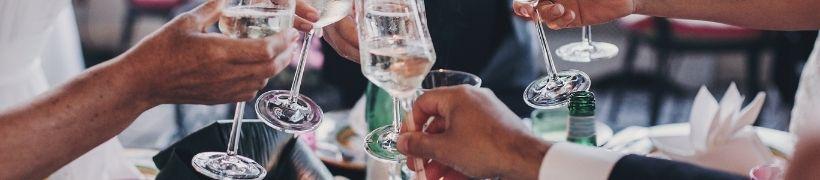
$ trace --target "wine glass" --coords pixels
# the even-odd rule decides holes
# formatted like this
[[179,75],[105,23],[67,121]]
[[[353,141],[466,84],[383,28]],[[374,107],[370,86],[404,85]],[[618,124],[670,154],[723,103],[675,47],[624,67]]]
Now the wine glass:
[[591,26],[582,26],[582,42],[576,42],[572,43],[559,47],[556,51],[556,55],[567,61],[578,62],[589,62],[595,60],[612,58],[618,54],[619,50],[617,46],[613,44],[605,42],[596,42],[591,40]]
[[[569,102],[570,93],[577,91],[583,91],[588,90],[591,84],[589,76],[584,72],[577,70],[568,70],[557,72],[553,58],[545,34],[543,23],[538,9],[534,8],[535,13],[534,17],[534,21],[541,45],[542,51],[545,57],[545,62],[548,70],[547,75],[531,83],[525,90],[523,96],[525,103],[533,108],[542,109],[550,109],[564,106]],[[514,0],[518,3],[526,4],[535,7],[539,0]]]
[[[262,38],[274,35],[286,29],[292,27],[295,1],[291,0],[228,0],[223,8],[219,23],[219,28],[222,33],[234,38]],[[210,178],[217,179],[260,179],[264,178],[267,172],[260,164],[249,158],[238,155],[238,145],[241,134],[241,128],[245,102],[237,102],[236,107],[235,114],[229,138],[228,146],[226,152],[206,152],[200,153],[194,156],[191,163],[195,170]]]
[[319,11],[319,20],[314,24],[314,28],[305,34],[300,51],[299,60],[290,91],[284,90],[274,90],[262,94],[256,102],[256,112],[261,119],[268,125],[275,129],[289,133],[300,133],[315,130],[321,122],[323,114],[322,109],[311,99],[306,96],[299,94],[308,55],[308,50],[315,34],[318,31],[323,27],[339,21],[347,15],[352,6],[352,0],[307,0],[308,3]]
[[366,136],[366,150],[370,155],[378,160],[387,161],[399,161],[402,157],[396,149],[396,140],[404,111],[410,111],[416,93],[435,60],[432,42],[427,34],[425,21],[418,12],[417,3],[413,0],[365,0],[361,3],[357,3],[357,16],[359,20],[359,34],[362,72],[371,82],[388,92],[393,97],[393,124],[375,129]]

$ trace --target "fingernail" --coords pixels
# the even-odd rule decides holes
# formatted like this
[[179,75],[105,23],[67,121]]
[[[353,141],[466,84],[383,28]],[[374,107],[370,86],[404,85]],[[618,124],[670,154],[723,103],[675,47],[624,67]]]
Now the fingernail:
[[522,5],[519,9],[519,13],[523,16],[528,17],[530,16],[527,8],[523,6]]
[[552,8],[551,13],[551,14],[555,16],[559,16],[563,14],[563,11],[564,7],[562,5],[558,4],[557,4]]
[[311,21],[314,22],[318,21],[319,17],[320,16],[316,13],[308,13],[306,18]]
[[313,26],[310,24],[301,24],[300,27],[301,28],[305,30],[309,30],[312,29]]

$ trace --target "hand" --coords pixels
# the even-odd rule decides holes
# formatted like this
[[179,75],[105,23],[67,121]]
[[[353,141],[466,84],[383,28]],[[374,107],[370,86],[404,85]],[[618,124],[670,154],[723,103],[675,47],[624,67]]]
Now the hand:
[[[541,0],[537,8],[540,13],[542,21],[546,22],[549,28],[554,29],[558,29],[572,27],[577,27],[605,23],[636,12],[637,6],[636,0],[555,0],[551,2],[550,0]],[[536,13],[535,12],[532,5],[515,1],[513,7],[516,15],[526,19],[532,19]]]
[[[317,35],[322,37],[343,57],[358,63],[360,58],[359,54],[357,28],[356,26],[354,14],[355,14],[355,9],[351,9],[348,16],[337,22],[324,27],[321,35]],[[312,29],[314,22],[318,21],[318,11],[307,2],[307,0],[297,0],[296,13],[297,17],[295,19],[294,27],[302,31],[308,31]]]
[[[431,116],[436,118],[429,126],[428,133],[402,131],[398,141],[398,150],[410,158],[418,157],[434,161],[424,165],[429,179],[438,179],[442,177],[458,177],[462,173],[467,176],[478,178],[500,177],[504,179],[536,179],[541,162],[549,147],[547,143],[529,134],[529,130],[524,126],[520,119],[487,89],[482,89],[466,86],[440,88],[426,92],[415,101],[412,123],[419,130]],[[408,167],[414,168],[413,161],[408,161]]]
[[147,99],[156,104],[176,103],[209,104],[217,104],[250,100],[256,95],[257,91],[265,86],[268,78],[278,73],[290,62],[297,34],[294,30],[284,31],[273,36],[261,39],[233,39],[221,34],[206,33],[205,29],[217,21],[224,0],[211,0],[191,11],[181,15],[147,37],[123,55],[117,63],[124,64],[123,73],[129,73],[129,79],[136,81],[134,94]]
[[296,4],[295,11],[296,16],[294,18],[294,28],[304,32],[307,32],[313,29],[313,23],[319,20],[319,11],[308,3],[307,0],[296,0]]
[[324,37],[325,41],[329,43],[334,49],[338,54],[347,59],[359,63],[360,61],[360,55],[358,35],[356,22],[354,18],[353,11],[351,11],[351,14],[347,16],[338,22],[327,26],[323,28],[324,32]]

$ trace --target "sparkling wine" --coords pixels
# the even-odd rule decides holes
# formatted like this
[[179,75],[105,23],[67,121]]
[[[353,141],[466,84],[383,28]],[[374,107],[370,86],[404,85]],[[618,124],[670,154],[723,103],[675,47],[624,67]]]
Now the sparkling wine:
[[[432,66],[433,61],[430,57],[428,51],[419,43],[397,42],[390,41],[405,41],[403,40],[384,40],[380,38],[376,40],[370,41],[369,45],[377,47],[370,47],[361,62],[363,73],[370,81],[386,90],[390,94],[397,97],[406,97],[412,95],[419,88],[425,76]],[[386,41],[391,42],[390,45],[380,46]]]
[[271,36],[292,26],[292,13],[288,13],[288,11],[283,9],[277,8],[253,6],[237,6],[224,9],[219,21],[219,28],[222,33],[235,38],[262,38]]

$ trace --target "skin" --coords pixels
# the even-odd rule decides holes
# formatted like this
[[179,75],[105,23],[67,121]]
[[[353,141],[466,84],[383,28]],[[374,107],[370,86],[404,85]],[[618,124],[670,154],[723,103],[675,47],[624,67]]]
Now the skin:
[[[325,41],[332,45],[331,47],[344,58],[359,63],[359,55],[357,29],[355,21],[355,9],[352,9],[346,17],[339,21],[330,25],[323,27],[321,31]],[[318,21],[318,11],[313,7],[309,5],[308,0],[297,0],[296,15],[294,23],[294,27],[298,30],[306,32],[314,28],[313,23],[314,22]]]
[[0,153],[0,170],[0,179],[43,179],[54,171],[116,135],[127,127],[142,112],[158,105],[170,103],[187,104],[219,104],[249,100],[266,84],[268,78],[280,72],[291,59],[291,52],[298,34],[294,31],[288,31],[263,39],[232,39],[220,34],[206,33],[205,29],[218,19],[223,2],[219,0],[214,0],[176,18],[137,44],[134,48],[111,60],[91,68],[67,83],[42,94],[29,102],[0,112],[0,138]]
[[[467,177],[480,178],[486,178],[499,177],[503,179],[536,179],[541,161],[551,145],[534,136],[530,135],[530,131],[511,110],[506,107],[489,89],[484,89],[468,86],[457,86],[441,88],[426,92],[415,102],[413,114],[413,125],[420,130],[429,117],[436,118],[428,128],[427,133],[402,131],[398,141],[398,150],[404,154],[408,155],[408,159],[417,157],[434,160],[430,163],[424,164],[428,179],[463,179]],[[415,164],[408,160],[408,167],[414,168]]]
[[[816,9],[820,8],[820,4],[815,0],[791,0],[783,1],[749,0],[720,1],[708,0],[579,0],[558,0],[550,1],[544,0],[537,6],[543,20],[553,29],[557,29],[604,23],[631,14],[640,14],[654,16],[712,21],[735,25],[749,28],[771,30],[815,30],[820,29],[820,13],[816,13]],[[535,14],[533,7],[529,4],[515,2],[513,6],[515,14],[529,20]]]

